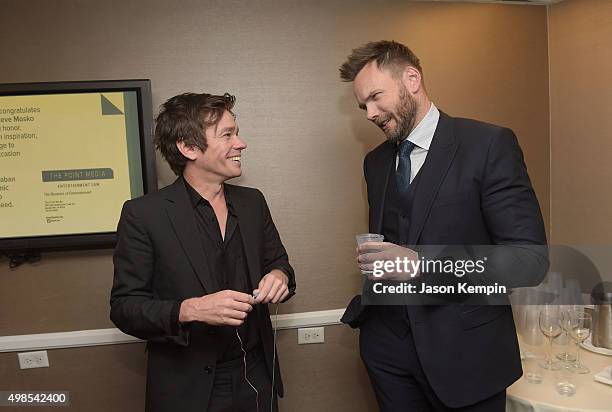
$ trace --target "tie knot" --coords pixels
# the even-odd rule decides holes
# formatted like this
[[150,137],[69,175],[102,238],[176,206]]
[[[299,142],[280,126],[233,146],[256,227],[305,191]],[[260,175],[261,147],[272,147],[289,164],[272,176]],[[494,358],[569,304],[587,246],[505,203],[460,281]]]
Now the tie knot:
[[415,145],[414,143],[406,139],[400,143],[398,151],[398,156],[403,157],[409,156]]

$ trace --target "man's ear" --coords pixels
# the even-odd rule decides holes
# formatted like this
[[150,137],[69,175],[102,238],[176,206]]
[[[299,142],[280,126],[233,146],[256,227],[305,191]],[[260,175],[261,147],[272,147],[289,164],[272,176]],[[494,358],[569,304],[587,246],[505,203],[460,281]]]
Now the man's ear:
[[183,156],[190,160],[195,160],[197,156],[197,151],[200,149],[196,147],[188,145],[182,140],[177,142],[176,141],[176,146]]
[[402,74],[402,81],[407,90],[412,94],[416,94],[421,90],[422,86],[422,78],[420,73],[415,67],[408,65],[404,70]]

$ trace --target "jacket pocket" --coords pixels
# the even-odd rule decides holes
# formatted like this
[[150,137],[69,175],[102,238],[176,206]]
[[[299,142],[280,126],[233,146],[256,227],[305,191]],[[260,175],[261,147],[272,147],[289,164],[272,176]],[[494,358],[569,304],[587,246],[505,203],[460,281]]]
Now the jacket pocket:
[[462,203],[466,203],[469,201],[470,197],[468,193],[460,193],[462,192],[449,195],[437,196],[432,206],[433,208],[442,206],[455,204]]
[[468,307],[458,306],[457,308],[462,328],[467,330],[481,326],[491,322],[497,319],[509,310],[507,306],[481,305]]

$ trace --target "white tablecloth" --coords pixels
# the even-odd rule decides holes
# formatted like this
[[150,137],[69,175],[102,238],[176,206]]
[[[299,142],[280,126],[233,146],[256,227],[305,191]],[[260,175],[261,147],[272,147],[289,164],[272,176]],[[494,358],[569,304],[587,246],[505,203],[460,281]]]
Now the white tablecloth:
[[[585,411],[612,412],[612,386],[595,381],[593,376],[612,364],[612,357],[594,353],[581,348],[581,361],[592,371],[588,374],[576,375],[577,381],[576,395],[569,397],[565,397],[558,394],[555,387],[555,371],[543,370],[543,381],[538,384],[528,383],[523,376],[507,390],[507,412],[538,412]],[[522,351],[526,350],[544,355],[547,349],[546,344],[536,347],[521,344]],[[561,351],[561,347],[554,345],[553,350],[555,354]]]

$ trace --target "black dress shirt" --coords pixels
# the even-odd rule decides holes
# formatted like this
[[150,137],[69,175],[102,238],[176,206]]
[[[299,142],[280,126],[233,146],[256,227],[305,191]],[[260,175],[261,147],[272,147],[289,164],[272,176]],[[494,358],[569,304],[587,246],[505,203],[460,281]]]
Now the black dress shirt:
[[[216,277],[222,290],[228,289],[251,294],[254,288],[249,279],[248,272],[238,220],[228,193],[224,193],[228,212],[224,238],[222,237],[220,227],[214,211],[210,203],[205,199],[185,180],[186,187],[194,210],[196,223],[200,236],[203,252],[206,256],[210,270]],[[225,326],[218,327],[219,342],[218,361],[223,362],[242,357],[243,353],[236,332],[238,330],[244,349],[249,352],[259,344],[259,331],[256,313],[252,310],[241,327]]]

